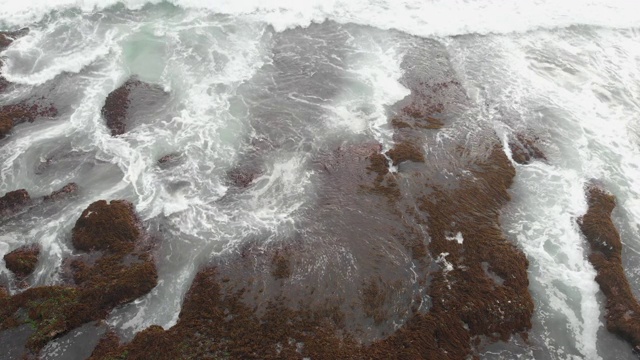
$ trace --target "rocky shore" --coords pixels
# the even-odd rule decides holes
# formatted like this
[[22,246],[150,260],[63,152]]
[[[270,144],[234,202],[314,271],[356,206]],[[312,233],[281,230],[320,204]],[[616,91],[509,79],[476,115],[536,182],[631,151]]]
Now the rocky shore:
[[[45,347],[87,325],[105,329],[89,358],[97,360],[128,359],[477,359],[487,346],[501,342],[528,343],[535,306],[529,287],[529,259],[501,227],[502,211],[511,200],[510,188],[523,165],[547,161],[545,140],[524,132],[507,135],[504,141],[492,127],[448,133],[471,102],[462,82],[446,58],[438,57],[433,77],[407,75],[401,80],[411,93],[387,109],[391,140],[360,136],[307,153],[314,195],[289,231],[254,235],[232,233],[237,245],[197,263],[185,295],[175,325],[165,328],[153,324],[127,339],[104,321],[117,309],[156,292],[166,254],[159,250],[167,232],[154,218],[173,216],[183,210],[165,209],[142,220],[130,198],[135,192],[119,192],[107,199],[97,195],[72,210],[84,209],[63,237],[69,249],[55,275],[41,283],[33,280],[42,274],[45,248],[31,237],[10,245],[3,259],[7,271],[0,283],[0,334],[12,339],[12,354],[25,359],[42,358]],[[620,235],[611,220],[616,198],[594,184],[586,189],[589,209],[577,222],[591,249],[589,259],[598,273],[596,280],[606,298],[607,329],[628,341],[640,353],[640,304],[634,297],[622,267]],[[226,129],[229,143],[244,141],[255,146],[222,171],[221,200],[209,193],[203,206],[234,206],[232,196],[251,198],[268,169],[263,163],[278,150],[285,149],[291,133],[281,134],[277,143],[259,146],[272,126],[279,132],[281,110],[276,106],[253,119],[248,110],[235,103],[249,119],[245,125],[252,128],[251,139],[233,139],[234,128]],[[159,86],[132,76],[106,96],[103,107],[97,109],[105,124],[96,127],[110,142],[124,141],[144,121],[155,121],[154,113],[171,95]],[[31,215],[40,208],[78,199],[80,193],[93,191],[76,178],[47,196],[32,196],[27,189],[12,190],[0,198],[0,231],[7,220]],[[0,139],[7,137],[16,126],[58,116],[58,108],[43,96],[0,105]],[[149,158],[136,159],[141,169],[150,163],[154,174],[170,174],[173,180],[189,184],[177,170],[192,159],[181,150],[161,148]],[[0,52],[29,30],[11,32],[0,32]],[[200,163],[188,164],[212,176],[219,176],[207,157]],[[0,76],[0,93],[13,86]],[[180,208],[192,198],[175,195]],[[242,99],[248,104],[266,102],[260,95],[255,99]],[[301,141],[299,152],[314,147]],[[51,161],[40,155],[43,169]],[[149,209],[138,206],[143,218]],[[99,154],[116,164],[109,154]],[[272,191],[288,192],[286,186]]]

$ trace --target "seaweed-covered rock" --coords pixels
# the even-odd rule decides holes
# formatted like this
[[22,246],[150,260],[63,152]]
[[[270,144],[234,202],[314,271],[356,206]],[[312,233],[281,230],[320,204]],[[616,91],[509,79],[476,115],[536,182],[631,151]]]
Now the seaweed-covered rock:
[[0,330],[19,326],[24,323],[31,323],[35,330],[26,345],[29,349],[36,352],[52,339],[65,333],[85,323],[105,318],[114,307],[134,300],[150,291],[157,283],[157,272],[154,261],[150,253],[151,247],[148,236],[143,231],[132,204],[121,200],[111,202],[99,201],[90,205],[77,221],[72,233],[72,244],[83,253],[64,261],[71,264],[75,284],[68,285],[35,287],[7,298],[0,299]]
[[605,317],[608,330],[628,341],[636,351],[640,350],[640,304],[634,296],[622,267],[621,253],[622,247],[620,236],[611,219],[611,214],[616,205],[615,197],[597,186],[590,185],[587,190],[588,209],[585,215],[578,219],[579,226],[590,246],[592,251],[588,258],[597,272],[595,280],[606,297],[606,312]]
[[107,127],[111,130],[111,136],[123,135],[127,130],[127,121],[131,111],[132,103],[135,93],[139,93],[141,97],[150,99],[142,99],[146,101],[163,99],[167,95],[162,88],[156,85],[146,83],[135,77],[131,77],[123,84],[108,95],[102,108],[101,112],[106,122]]
[[31,203],[31,199],[29,193],[24,189],[20,189],[6,193],[3,197],[0,198],[0,217],[2,217],[13,214]]
[[11,105],[7,105],[0,107],[0,139],[4,138],[14,126],[24,122],[32,122],[41,117],[53,117],[57,115],[57,109],[51,104],[43,104],[41,99],[37,101],[29,101]]
[[113,201],[109,202],[102,200],[90,204],[77,221],[72,234],[72,243],[75,248],[81,251],[107,251],[115,253],[127,252],[133,250],[134,242],[140,237],[140,230],[137,224],[137,219],[134,214],[132,204],[126,201]]
[[7,268],[15,274],[19,278],[24,278],[30,275],[34,270],[37,264],[40,251],[40,247],[37,245],[26,245],[15,250],[5,255],[4,260]]

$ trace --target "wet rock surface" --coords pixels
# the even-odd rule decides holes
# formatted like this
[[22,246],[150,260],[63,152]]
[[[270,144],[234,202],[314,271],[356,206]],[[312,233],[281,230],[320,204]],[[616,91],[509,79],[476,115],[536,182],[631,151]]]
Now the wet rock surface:
[[160,105],[169,96],[162,88],[157,85],[146,83],[135,77],[131,77],[123,84],[108,95],[102,108],[101,112],[107,126],[110,130],[112,136],[123,135],[131,125],[131,115],[139,107],[151,107]]
[[38,257],[40,253],[40,246],[33,244],[35,245],[25,245],[5,255],[4,259],[6,267],[11,271],[19,278],[24,278],[30,275],[34,271],[38,261]]
[[76,223],[72,235],[72,244],[80,253],[65,260],[73,282],[69,284],[64,284],[31,288],[6,298],[0,299],[0,329],[4,330],[18,327],[28,323],[34,331],[30,334],[25,348],[34,355],[51,340],[88,322],[103,319],[114,307],[131,301],[149,292],[157,284],[157,273],[154,261],[150,253],[152,243],[143,230],[132,205],[125,201],[115,201],[107,202],[103,200],[91,204],[82,214]]
[[586,190],[588,209],[585,215],[578,219],[579,227],[590,245],[591,251],[589,259],[597,272],[596,281],[606,297],[606,311],[605,316],[607,329],[630,343],[636,352],[640,354],[640,304],[634,296],[622,266],[622,244],[620,235],[611,219],[611,214],[616,205],[615,197],[596,185],[591,184]]

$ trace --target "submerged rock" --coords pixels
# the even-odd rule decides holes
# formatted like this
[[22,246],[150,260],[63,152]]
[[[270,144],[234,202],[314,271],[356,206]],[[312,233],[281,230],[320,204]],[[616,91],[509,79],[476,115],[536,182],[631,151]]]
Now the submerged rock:
[[34,271],[38,261],[38,257],[40,253],[40,246],[33,244],[35,245],[25,245],[5,255],[4,259],[7,269],[11,271],[19,278],[24,278],[30,275]]
[[590,185],[587,189],[588,210],[585,215],[578,219],[579,226],[591,248],[589,259],[597,272],[596,281],[606,297],[606,312],[605,316],[607,329],[611,332],[623,338],[633,346],[635,351],[640,351],[640,304],[634,296],[622,267],[622,245],[620,236],[611,219],[611,214],[616,205],[615,196],[594,185]]
[[273,266],[272,270],[272,274],[276,279],[280,279],[289,278],[291,274],[290,254],[286,251],[277,251],[272,260],[272,264]]
[[392,161],[394,166],[406,161],[420,162],[424,162],[424,156],[422,152],[419,147],[409,142],[405,141],[395,145],[394,148],[388,151],[387,154]]
[[69,183],[62,188],[53,192],[49,195],[45,196],[42,200],[46,202],[49,201],[54,201],[62,199],[73,194],[77,192],[79,186],[75,183]]
[[92,204],[84,211],[74,227],[72,234],[72,245],[82,253],[64,261],[71,270],[74,284],[67,285],[47,286],[32,288],[8,298],[0,299],[0,330],[13,328],[29,322],[35,330],[27,342],[27,348],[36,353],[51,340],[85,323],[105,318],[114,307],[134,300],[150,291],[157,283],[157,272],[154,261],[150,253],[151,245],[148,237],[144,232],[131,203],[124,201],[113,201],[109,203],[103,200]]
[[247,188],[252,184],[254,180],[258,178],[262,173],[260,169],[247,167],[242,168],[238,167],[231,170],[227,173],[227,176],[231,185],[240,188]]
[[176,165],[182,160],[182,155],[177,153],[171,153],[173,154],[169,154],[162,157],[158,160],[158,166],[162,169],[167,169]]

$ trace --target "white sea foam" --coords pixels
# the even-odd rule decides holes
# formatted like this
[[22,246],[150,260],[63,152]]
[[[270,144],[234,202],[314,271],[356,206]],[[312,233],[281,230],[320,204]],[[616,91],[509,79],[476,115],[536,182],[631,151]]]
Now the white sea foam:
[[[471,33],[499,33],[520,32],[542,28],[553,28],[584,24],[608,27],[632,27],[640,24],[640,13],[636,0],[590,0],[568,1],[538,0],[505,1],[421,0],[311,0],[307,1],[285,0],[276,1],[250,0],[237,1],[231,0],[212,1],[200,0],[170,0],[171,4],[187,8],[237,16],[242,16],[271,24],[277,30],[300,26],[307,26],[313,22],[321,22],[328,19],[344,23],[349,22],[386,29],[396,29],[420,36],[447,36]],[[13,26],[21,26],[38,20],[51,11],[75,8],[88,12],[113,6],[118,0],[39,0],[17,1],[4,0],[0,5],[0,19]],[[129,9],[138,9],[147,4],[161,3],[160,1],[124,0]]]

